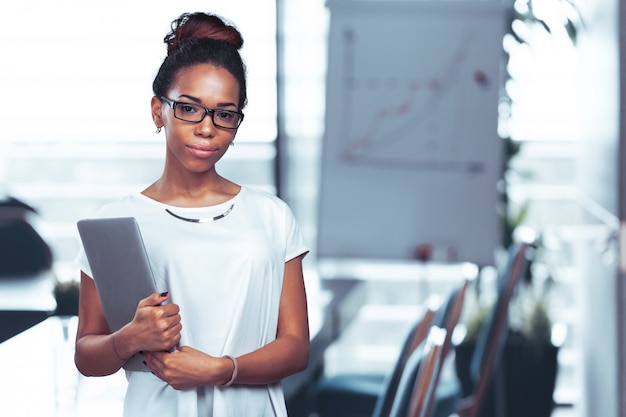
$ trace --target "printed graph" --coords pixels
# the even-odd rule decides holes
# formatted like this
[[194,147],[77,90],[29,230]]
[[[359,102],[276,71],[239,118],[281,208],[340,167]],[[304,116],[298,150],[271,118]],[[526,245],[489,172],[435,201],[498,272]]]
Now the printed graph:
[[[435,171],[459,171],[475,173],[482,171],[485,165],[479,156],[473,159],[472,144],[476,130],[484,127],[471,125],[483,119],[475,117],[473,106],[477,104],[473,98],[489,88],[489,78],[483,64],[475,62],[471,59],[475,41],[474,33],[469,29],[458,38],[458,42],[431,55],[427,63],[412,56],[427,56],[409,41],[391,43],[389,51],[381,51],[381,57],[394,64],[387,66],[378,62],[366,63],[364,56],[372,54],[365,49],[372,42],[349,26],[343,30],[341,39],[343,51],[341,82],[342,105],[339,110],[341,131],[338,137],[341,141],[340,156],[343,163]],[[387,71],[372,72],[373,66]]]
[[347,10],[343,1],[330,2],[332,14],[330,29],[326,99],[326,120],[322,152],[317,241],[319,257],[386,259],[415,259],[421,247],[433,248],[433,259],[446,262],[467,261],[483,265],[491,264],[495,245],[500,236],[497,206],[499,196],[497,186],[501,174],[502,140],[497,136],[498,106],[500,88],[499,75],[503,63],[502,40],[505,15],[501,3],[454,0],[356,2],[360,6]]

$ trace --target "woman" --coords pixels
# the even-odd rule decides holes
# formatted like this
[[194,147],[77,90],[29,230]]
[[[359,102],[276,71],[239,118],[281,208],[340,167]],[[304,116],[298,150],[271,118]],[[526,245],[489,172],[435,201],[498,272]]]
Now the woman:
[[131,356],[140,353],[151,372],[127,371],[128,387],[124,406],[125,416],[286,416],[286,409],[280,379],[306,368],[308,359],[309,341],[306,300],[301,261],[308,252],[290,210],[286,204],[273,195],[231,182],[218,174],[215,166],[232,143],[242,119],[246,98],[245,67],[238,52],[244,42],[236,28],[214,14],[184,14],[172,23],[172,31],[165,37],[169,52],[153,82],[152,116],[158,132],[164,129],[166,138],[166,155],[163,173],[158,180],[140,193],[128,196],[101,209],[97,217],[135,217],[140,226],[158,287],[169,289],[164,293],[156,293],[140,301],[132,322],[113,333],[109,331],[87,261],[82,252],[77,259],[81,268],[81,287],[75,361],[80,372],[86,375],[107,375],[118,371]]

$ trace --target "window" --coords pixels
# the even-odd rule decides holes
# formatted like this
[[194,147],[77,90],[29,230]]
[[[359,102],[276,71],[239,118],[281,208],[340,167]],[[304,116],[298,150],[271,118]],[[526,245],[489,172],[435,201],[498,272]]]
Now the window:
[[[165,45],[161,42],[174,18],[184,11],[206,10],[207,1],[139,1],[131,2],[111,1],[34,0],[26,2],[2,2],[0,12],[5,18],[1,30],[0,46],[3,51],[3,64],[0,71],[4,87],[4,99],[0,104],[3,136],[9,140],[68,141],[121,141],[154,140],[153,125],[149,113],[152,79],[165,54]],[[275,6],[273,1],[250,1],[244,2],[223,2],[217,13],[231,19],[242,32],[244,39],[242,54],[248,65],[250,97],[245,123],[239,132],[238,140],[255,142],[273,142],[276,136],[276,77]]]
[[219,168],[222,174],[240,183],[258,185],[275,191],[275,169],[277,124],[276,61],[276,3],[272,0],[249,0],[216,4],[195,0],[164,1],[76,0],[32,0],[0,2],[0,14],[4,17],[0,32],[0,49],[4,52],[0,75],[3,86],[3,99],[0,104],[0,188],[38,209],[54,253],[57,265],[70,264],[78,249],[75,220],[91,215],[105,202],[142,189],[158,178],[161,173],[164,155],[163,134],[157,136],[150,114],[153,78],[166,53],[163,38],[170,28],[171,21],[184,12],[205,11],[214,12],[232,21],[242,33],[245,42],[241,52],[247,65],[249,105],[244,109],[246,117],[238,133],[236,144],[226,155]]

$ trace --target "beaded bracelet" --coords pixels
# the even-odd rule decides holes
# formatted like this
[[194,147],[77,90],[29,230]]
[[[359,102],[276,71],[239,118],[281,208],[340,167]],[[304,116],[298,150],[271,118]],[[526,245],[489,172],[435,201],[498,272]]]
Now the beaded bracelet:
[[228,387],[232,385],[235,381],[237,376],[238,370],[238,364],[237,359],[229,355],[224,355],[223,358],[227,358],[231,360],[232,361],[234,365],[234,369],[231,377],[229,381],[222,385],[224,387]]

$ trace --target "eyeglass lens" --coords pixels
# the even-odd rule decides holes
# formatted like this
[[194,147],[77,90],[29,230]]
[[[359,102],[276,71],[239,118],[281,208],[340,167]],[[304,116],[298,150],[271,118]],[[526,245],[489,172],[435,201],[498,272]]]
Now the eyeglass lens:
[[207,113],[210,113],[213,123],[217,126],[227,128],[238,128],[242,118],[240,113],[227,110],[213,109],[207,109],[202,106],[189,103],[175,102],[174,105],[174,116],[182,120],[192,122],[198,122],[202,121]]

